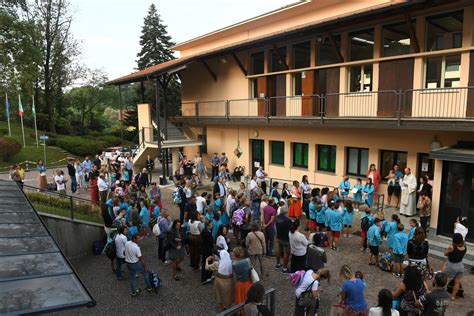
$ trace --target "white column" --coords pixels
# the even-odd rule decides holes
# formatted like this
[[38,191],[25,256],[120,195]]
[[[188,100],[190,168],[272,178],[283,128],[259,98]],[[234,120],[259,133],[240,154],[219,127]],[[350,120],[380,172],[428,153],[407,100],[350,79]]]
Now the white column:
[[172,155],[172,175],[174,175],[175,174],[176,170],[179,170],[179,149],[177,148],[173,148],[171,149]]

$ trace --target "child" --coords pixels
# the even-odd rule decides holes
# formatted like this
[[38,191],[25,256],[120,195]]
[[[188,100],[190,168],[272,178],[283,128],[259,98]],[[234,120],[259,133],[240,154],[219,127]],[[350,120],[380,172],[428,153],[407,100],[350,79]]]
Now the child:
[[[376,218],[373,225],[368,229],[367,235],[368,243],[370,251],[369,261],[369,265],[374,265],[378,267],[379,265],[379,248],[382,241],[381,234],[381,226],[382,226],[381,222],[379,218]],[[375,259],[375,262],[372,260]]]
[[152,209],[152,215],[154,218],[158,218],[160,216],[161,210],[161,209],[158,203],[158,201],[156,198],[153,200]]
[[330,234],[331,231],[330,226],[330,220],[331,212],[334,206],[334,201],[330,200],[332,201],[329,201],[328,205],[325,210],[325,219],[324,217],[325,222],[325,226],[328,233]]
[[400,222],[398,215],[394,214],[393,213],[391,220],[387,225],[384,231],[387,237],[387,247],[389,248],[389,252],[393,252],[394,243],[395,243],[394,237],[397,232],[397,227]]
[[417,220],[415,219],[410,219],[409,224],[410,224],[410,228],[408,236],[408,240],[410,240],[412,239],[414,235],[415,229],[419,226]]
[[341,181],[339,185],[339,189],[340,195],[342,200],[346,200],[348,196],[350,188],[350,184],[349,177],[345,176],[344,176],[342,181]]
[[362,272],[360,271],[356,271],[354,275],[356,279],[357,278],[360,279],[363,283],[364,284],[364,288],[367,288],[367,284],[365,280],[364,281],[364,276]]
[[371,178],[367,178],[366,184],[365,185],[362,190],[363,195],[363,199],[364,203],[370,207],[372,206],[373,200],[374,190],[374,186]]
[[361,218],[361,238],[362,238],[361,242],[361,246],[360,250],[362,251],[366,251],[367,249],[367,234],[368,230],[372,225],[374,223],[374,219],[372,215],[371,216],[371,211],[369,207],[366,205],[361,205],[359,209],[361,212],[365,212],[365,213]]
[[327,208],[328,207],[328,203],[330,200],[328,198],[329,189],[328,187],[324,187],[321,191],[321,199],[320,199],[323,206],[323,207]]
[[321,201],[317,201],[316,206],[316,218],[317,232],[323,232],[323,231],[326,226],[325,227],[326,210],[324,206],[322,205]]
[[400,277],[402,276],[403,266],[404,257],[407,250],[408,237],[405,233],[403,224],[399,223],[397,226],[397,232],[394,236],[393,254],[393,258],[394,266],[395,270],[394,275]]
[[206,208],[206,214],[205,216],[206,222],[212,222],[212,221],[214,217],[214,215],[213,208],[209,206],[209,207]]
[[332,192],[329,193],[328,197],[329,199],[334,201],[335,202],[339,201],[340,199],[339,190],[338,188],[334,188]]
[[342,228],[343,218],[343,212],[339,211],[339,207],[340,203],[336,202],[334,205],[334,207],[330,212],[329,224],[331,231],[331,249],[337,251],[338,242]]
[[130,226],[128,228],[128,239],[131,240],[134,235],[138,234],[138,228],[134,222],[130,222]]
[[150,220],[149,211],[145,200],[140,200],[139,206],[140,204],[140,210],[139,217],[141,222],[140,231],[143,231],[143,234],[146,238],[148,235],[148,227]]
[[212,221],[212,235],[214,239],[215,240],[216,240],[218,231],[220,226],[222,225],[221,220],[221,216],[220,212],[216,212]]
[[359,205],[363,203],[362,200],[362,191],[363,187],[362,184],[362,180],[359,178],[357,178],[356,183],[353,188],[353,198],[355,206],[355,210],[358,211]]
[[315,232],[316,230],[316,221],[317,213],[316,215],[317,206],[318,202],[316,198],[312,198],[312,200],[310,204],[309,205],[309,228],[310,232]]
[[343,217],[344,233],[346,238],[350,237],[353,219],[353,214],[354,214],[353,210],[353,206],[351,201],[345,201],[345,205],[343,213]]

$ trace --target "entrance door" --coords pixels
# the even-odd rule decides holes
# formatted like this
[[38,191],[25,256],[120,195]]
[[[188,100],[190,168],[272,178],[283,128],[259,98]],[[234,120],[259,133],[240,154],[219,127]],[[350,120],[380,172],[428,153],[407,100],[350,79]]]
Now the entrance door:
[[270,97],[270,116],[286,116],[286,98],[285,100],[286,92],[286,75],[284,74],[280,75],[272,76],[268,77],[268,97]]
[[251,162],[252,166],[251,167],[253,176],[260,165],[264,165],[264,141],[262,140],[252,139],[251,142],[251,150],[252,148],[251,157],[252,157]]
[[265,102],[265,97],[267,97],[267,77],[260,77],[257,79],[258,99],[258,107],[257,112],[258,110],[258,116],[264,116],[266,115]]
[[417,172],[416,174],[418,178],[428,174],[431,180],[432,178],[433,180],[434,170],[434,160],[429,158],[429,154],[422,153],[418,153],[418,159]]
[[[443,175],[441,195],[441,200],[439,209],[438,228],[438,233],[442,235],[449,236],[453,236],[454,224],[457,217],[462,216],[474,218],[474,165],[472,164],[445,161],[443,165]],[[474,222],[470,220],[469,227],[469,233],[466,238],[472,242],[474,239]]]
[[304,76],[302,79],[302,116],[313,116],[315,111],[318,100],[312,96],[314,92],[314,71],[306,71]]

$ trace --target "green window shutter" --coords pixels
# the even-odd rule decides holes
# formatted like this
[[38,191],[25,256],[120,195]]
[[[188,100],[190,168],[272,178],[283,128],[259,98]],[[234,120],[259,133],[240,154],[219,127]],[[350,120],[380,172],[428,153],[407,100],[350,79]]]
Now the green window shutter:
[[271,141],[271,160],[272,164],[283,165],[284,165],[284,142],[276,141]]

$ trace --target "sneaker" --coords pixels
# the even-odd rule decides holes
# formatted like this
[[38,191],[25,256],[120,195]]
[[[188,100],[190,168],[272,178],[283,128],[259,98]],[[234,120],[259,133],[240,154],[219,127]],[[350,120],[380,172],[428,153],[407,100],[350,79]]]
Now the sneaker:
[[203,285],[207,284],[211,282],[212,282],[212,278],[209,278],[203,282],[200,283]]
[[136,291],[132,291],[131,295],[132,297],[136,297],[140,292],[141,291],[137,289]]
[[277,270],[282,268],[284,266],[281,264],[277,264],[275,267]]
[[152,288],[147,288],[147,292],[150,293],[154,292],[155,290]]
[[286,274],[290,273],[290,270],[287,268],[284,267],[280,269],[280,271],[282,274]]

